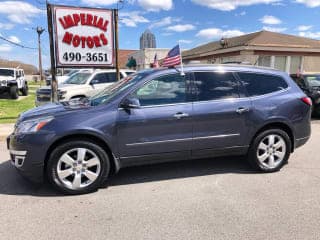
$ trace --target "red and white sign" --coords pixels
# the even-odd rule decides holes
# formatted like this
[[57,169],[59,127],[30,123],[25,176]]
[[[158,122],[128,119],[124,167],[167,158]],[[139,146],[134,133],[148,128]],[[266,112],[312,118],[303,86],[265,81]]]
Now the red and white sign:
[[55,43],[56,45],[56,63],[57,67],[74,66],[80,66],[95,67],[104,66],[113,67],[114,65],[113,25],[112,10],[101,9],[83,8],[60,6],[54,6]]

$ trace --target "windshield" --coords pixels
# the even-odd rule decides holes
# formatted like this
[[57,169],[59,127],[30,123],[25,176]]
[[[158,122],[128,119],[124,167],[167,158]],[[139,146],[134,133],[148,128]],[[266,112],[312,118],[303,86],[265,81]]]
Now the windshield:
[[92,106],[96,106],[101,104],[110,102],[112,99],[127,89],[132,86],[146,76],[150,72],[146,71],[144,71],[139,73],[133,74],[125,78],[118,82],[117,82],[106,88],[101,92],[94,96],[89,99]]
[[66,76],[70,76],[74,74],[75,73],[79,72],[79,70],[71,70],[70,72],[66,74]]
[[81,73],[76,73],[68,78],[64,83],[67,84],[85,84],[91,75],[91,73],[87,73],[79,72]]
[[14,77],[14,71],[9,69],[0,69],[0,76],[7,76]]
[[310,87],[320,87],[320,75],[310,75],[305,77]]

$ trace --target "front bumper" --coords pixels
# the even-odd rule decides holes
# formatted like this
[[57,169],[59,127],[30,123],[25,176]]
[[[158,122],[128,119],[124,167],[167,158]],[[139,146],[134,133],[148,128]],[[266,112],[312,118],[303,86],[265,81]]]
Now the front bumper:
[[46,144],[50,138],[50,134],[33,134],[17,135],[11,134],[7,139],[7,147],[10,153],[11,161],[12,164],[19,172],[22,175],[32,182],[39,183],[43,182],[44,178],[44,170],[46,154],[48,148],[48,144]]

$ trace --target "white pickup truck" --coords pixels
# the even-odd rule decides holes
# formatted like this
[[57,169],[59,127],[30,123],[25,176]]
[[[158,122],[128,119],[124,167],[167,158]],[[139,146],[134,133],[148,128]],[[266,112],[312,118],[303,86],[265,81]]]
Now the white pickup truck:
[[3,93],[8,93],[11,99],[17,99],[19,96],[19,90],[23,96],[27,96],[28,94],[28,87],[27,82],[25,79],[24,71],[23,69],[15,68],[0,68],[0,94]]
[[[105,88],[116,82],[116,72],[113,68],[108,70],[88,70],[77,72],[70,76],[67,80],[60,84],[58,84],[58,95],[59,101],[68,101],[72,99],[84,97],[90,97],[101,91]],[[46,86],[38,89],[36,93],[36,102],[35,100],[36,107],[50,102],[51,98],[51,86]],[[121,69],[120,74],[121,78],[123,78],[135,72],[135,71],[128,69]]]

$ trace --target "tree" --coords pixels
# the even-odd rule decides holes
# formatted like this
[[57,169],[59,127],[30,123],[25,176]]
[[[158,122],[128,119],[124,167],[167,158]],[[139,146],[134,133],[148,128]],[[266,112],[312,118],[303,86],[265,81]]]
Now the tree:
[[137,65],[136,60],[131,56],[128,60],[127,64],[125,65],[130,69],[136,69]]

